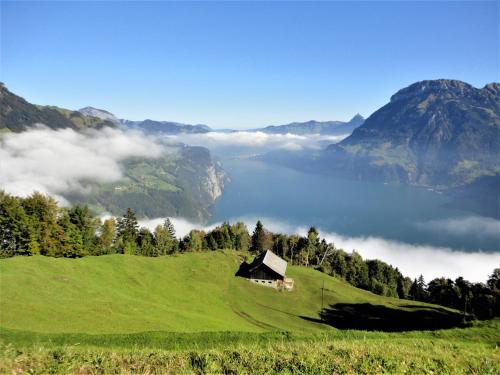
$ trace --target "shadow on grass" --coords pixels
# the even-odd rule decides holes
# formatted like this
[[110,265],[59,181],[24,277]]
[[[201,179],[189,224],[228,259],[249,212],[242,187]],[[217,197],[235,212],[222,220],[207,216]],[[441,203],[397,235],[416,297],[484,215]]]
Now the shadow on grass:
[[241,263],[239,268],[235,274],[235,276],[240,277],[247,278],[249,275],[250,264],[245,261]]
[[380,305],[374,305],[366,303],[362,304],[347,304],[339,303],[324,309],[320,312],[320,319],[301,316],[303,319],[311,321],[324,323],[340,329],[352,329],[393,332],[417,330],[432,330],[443,329],[468,326],[464,322],[462,314],[437,307],[425,307],[408,305],[401,309],[392,308]]

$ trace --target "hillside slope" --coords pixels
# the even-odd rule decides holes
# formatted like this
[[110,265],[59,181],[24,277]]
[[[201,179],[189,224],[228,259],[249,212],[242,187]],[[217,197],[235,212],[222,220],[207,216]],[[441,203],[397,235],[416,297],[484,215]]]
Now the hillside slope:
[[0,259],[0,328],[51,333],[125,333],[149,331],[190,332],[223,331],[237,331],[258,332],[282,330],[298,332],[315,332],[332,328],[317,321],[321,307],[322,286],[324,281],[324,306],[366,304],[374,305],[389,311],[412,312],[433,309],[431,305],[379,296],[353,287],[342,281],[313,270],[299,267],[289,267],[288,276],[294,278],[296,287],[293,292],[282,292],[249,283],[247,280],[234,276],[242,260],[242,256],[232,252],[203,252],[156,258],[116,255],[75,259],[53,258],[38,256]]
[[338,144],[329,146],[321,162],[325,168],[348,173],[358,178],[407,183],[418,185],[446,188],[468,184],[482,176],[492,176],[500,172],[500,83],[490,83],[480,90],[464,82],[443,79],[417,82],[399,91],[391,97],[390,102],[375,112],[347,138]]
[[132,208],[139,217],[158,217],[171,216],[188,218],[201,223],[211,216],[210,208],[217,198],[222,194],[227,177],[219,162],[214,159],[207,148],[181,145],[176,147],[171,147],[172,152],[155,159],[143,158],[132,158],[124,162],[124,178],[114,183],[95,185],[91,193],[84,194],[74,193],[64,195],[71,202],[89,205],[95,212],[107,212],[120,216],[128,208]]
[[0,131],[4,131],[21,132],[37,124],[43,124],[53,129],[67,128],[71,128],[76,130],[86,128],[98,128],[106,126],[115,126],[111,121],[101,119],[97,117],[87,116],[77,111],[73,111],[53,106],[40,106],[29,103],[21,97],[16,95],[8,90],[4,84],[0,83]]

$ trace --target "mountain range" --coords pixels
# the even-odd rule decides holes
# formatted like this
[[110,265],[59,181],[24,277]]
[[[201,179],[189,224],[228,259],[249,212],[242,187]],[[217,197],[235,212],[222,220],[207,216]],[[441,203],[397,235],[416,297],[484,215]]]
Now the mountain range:
[[212,130],[206,125],[199,124],[195,125],[186,124],[168,121],[158,121],[149,119],[138,121],[134,121],[118,118],[113,114],[105,110],[99,109],[92,107],[84,107],[78,111],[86,116],[96,117],[104,120],[113,122],[116,125],[122,128],[140,130],[148,134],[154,134],[158,133],[171,134],[196,133],[206,133]]
[[351,134],[355,129],[363,124],[364,119],[360,114],[356,114],[349,122],[337,121],[326,121],[322,122],[313,120],[305,122],[295,122],[283,125],[271,125],[263,128],[253,129],[253,131],[258,131],[270,134],[288,134],[286,133],[301,135],[315,134],[330,135],[338,135]]

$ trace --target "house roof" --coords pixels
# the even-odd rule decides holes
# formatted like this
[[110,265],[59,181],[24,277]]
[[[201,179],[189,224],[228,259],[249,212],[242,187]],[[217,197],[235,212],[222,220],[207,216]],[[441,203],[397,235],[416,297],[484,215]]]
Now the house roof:
[[263,264],[265,265],[275,272],[284,277],[285,277],[286,270],[287,266],[287,262],[269,250],[267,250],[256,257],[250,266],[250,270],[252,270],[259,266]]

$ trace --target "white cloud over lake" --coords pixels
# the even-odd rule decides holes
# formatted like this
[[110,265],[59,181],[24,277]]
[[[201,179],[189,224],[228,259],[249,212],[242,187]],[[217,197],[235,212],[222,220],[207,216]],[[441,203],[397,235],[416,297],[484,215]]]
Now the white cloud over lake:
[[258,131],[254,132],[245,131],[225,132],[219,132],[218,131],[200,134],[183,134],[167,136],[168,138],[191,145],[205,146],[209,148],[228,147],[236,147],[253,148],[271,150],[282,149],[280,150],[297,151],[307,149],[321,149],[325,144],[332,143],[336,143],[347,137],[349,134],[341,135],[327,135],[313,134],[309,135],[285,134],[270,134]]
[[445,233],[446,235],[457,236],[471,236],[482,237],[480,236],[496,237],[500,245],[500,220],[486,217],[472,216],[467,217],[446,219],[432,220],[422,223],[417,224],[418,227],[431,232]]
[[[335,244],[336,248],[341,248],[349,252],[355,250],[366,259],[378,259],[386,262],[396,267],[406,276],[415,278],[422,274],[427,281],[443,276],[454,279],[461,276],[470,281],[477,282],[485,282],[494,269],[500,267],[500,252],[490,253],[477,251],[473,252],[458,251],[447,247],[437,247],[429,245],[411,244],[398,241],[371,236],[359,237],[351,237],[332,232],[324,231],[318,228],[321,237]],[[271,218],[260,218],[266,228],[274,232],[305,235],[308,228],[303,226],[296,226],[289,223]],[[186,235],[191,229],[198,229],[209,230],[221,223],[208,226],[192,223],[186,220],[173,218],[172,221],[179,237]],[[241,221],[246,224],[251,233],[258,218],[252,217],[230,218],[229,223]],[[162,223],[163,218],[150,220],[140,221],[140,224],[153,230],[155,226]]]
[[165,151],[164,147],[153,138],[137,132],[125,132],[120,130],[108,128],[78,132],[71,129],[52,130],[43,126],[39,126],[30,131],[7,134],[0,138],[0,188],[13,195],[26,196],[36,191],[54,196],[63,204],[67,203],[60,195],[71,191],[86,192],[89,187],[89,182],[106,183],[117,181],[123,178],[121,162],[129,157],[158,157]]

